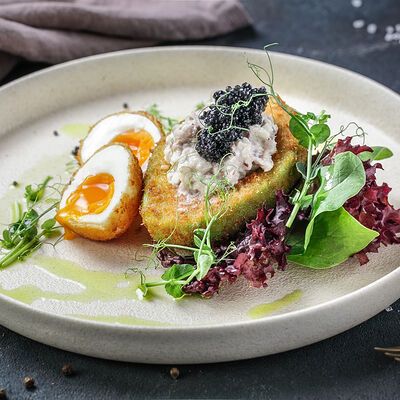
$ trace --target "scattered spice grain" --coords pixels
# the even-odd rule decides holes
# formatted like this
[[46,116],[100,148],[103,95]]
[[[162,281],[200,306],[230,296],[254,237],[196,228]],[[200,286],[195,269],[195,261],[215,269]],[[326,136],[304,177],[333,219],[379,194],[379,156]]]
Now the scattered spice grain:
[[35,385],[35,381],[34,378],[30,377],[26,377],[23,382],[24,386],[28,389],[32,389]]
[[174,367],[170,369],[170,375],[173,380],[179,379],[178,378],[180,374],[180,372],[178,368]]
[[125,109],[129,109],[129,107],[128,103],[124,102],[126,103],[123,103],[123,108]]
[[72,365],[67,364],[62,367],[62,372],[64,376],[72,376],[73,374],[73,370],[71,366]]
[[54,136],[59,136],[59,134],[57,130],[54,130],[53,133]]

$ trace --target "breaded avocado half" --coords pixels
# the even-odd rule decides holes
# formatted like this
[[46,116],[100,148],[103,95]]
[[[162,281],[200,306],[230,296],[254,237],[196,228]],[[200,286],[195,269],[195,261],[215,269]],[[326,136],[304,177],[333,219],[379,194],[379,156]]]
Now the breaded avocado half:
[[[265,112],[273,117],[278,127],[276,138],[277,146],[277,152],[273,155],[274,167],[268,172],[257,170],[249,174],[235,185],[236,189],[229,201],[229,207],[226,213],[213,225],[212,234],[213,239],[218,241],[232,237],[244,228],[244,224],[256,216],[257,210],[264,203],[269,207],[275,204],[275,192],[280,189],[288,193],[300,177],[295,166],[297,161],[306,161],[306,149],[300,146],[289,130],[290,116],[270,98]],[[145,176],[144,194],[140,211],[144,224],[155,241],[169,238],[167,242],[183,245],[193,245],[193,231],[197,228],[205,228],[204,211],[204,199],[197,200],[188,202],[183,195],[178,196],[176,188],[168,182],[166,173],[171,166],[164,159],[165,138],[159,142],[152,155]],[[213,208],[217,209],[223,202],[217,197],[213,197],[212,202]]]

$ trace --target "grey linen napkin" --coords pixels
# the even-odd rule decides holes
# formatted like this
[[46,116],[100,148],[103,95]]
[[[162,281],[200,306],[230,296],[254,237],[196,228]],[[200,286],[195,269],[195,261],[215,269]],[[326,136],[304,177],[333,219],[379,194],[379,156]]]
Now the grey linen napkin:
[[85,56],[117,50],[148,46],[167,41],[177,41],[203,39],[227,33],[251,24],[249,16],[237,0],[52,0],[18,1],[0,0],[0,79],[6,75],[21,58],[34,61],[54,64]]

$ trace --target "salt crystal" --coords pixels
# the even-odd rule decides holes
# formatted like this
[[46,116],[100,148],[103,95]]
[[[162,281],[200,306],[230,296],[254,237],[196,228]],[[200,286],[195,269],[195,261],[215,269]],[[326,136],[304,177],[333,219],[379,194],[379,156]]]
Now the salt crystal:
[[353,7],[358,8],[362,6],[362,0],[351,0],[351,4]]
[[394,30],[393,26],[387,26],[386,28],[386,32],[389,33],[393,33],[394,31]]
[[393,308],[390,306],[386,308],[386,311],[389,312],[393,311]]
[[400,29],[400,24],[396,24],[395,27],[396,31],[398,31],[399,33]]
[[364,27],[365,23],[364,20],[360,20],[362,19],[353,21],[353,26],[355,29],[359,29],[363,27]]
[[366,28],[368,33],[371,34],[375,34],[377,30],[377,25],[373,23],[369,23],[371,24],[368,24],[367,28]]

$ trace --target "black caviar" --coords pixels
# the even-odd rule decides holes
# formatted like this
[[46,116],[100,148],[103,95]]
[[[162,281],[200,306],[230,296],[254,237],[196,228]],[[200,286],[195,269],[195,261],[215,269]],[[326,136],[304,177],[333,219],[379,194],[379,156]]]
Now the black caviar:
[[[229,86],[224,91],[220,90],[214,93],[215,104],[210,105],[207,109],[200,114],[199,118],[204,127],[198,132],[196,145],[195,148],[199,155],[208,161],[213,162],[219,162],[224,156],[230,152],[231,147],[234,142],[246,135],[246,132],[251,125],[260,125],[262,122],[262,113],[264,112],[268,99],[265,87],[254,88],[246,82],[241,85],[237,85],[233,88]],[[241,100],[245,104],[240,104]],[[249,102],[248,106],[245,102]]]
[[77,156],[79,152],[79,146],[75,146],[71,152],[71,153],[73,156]]

